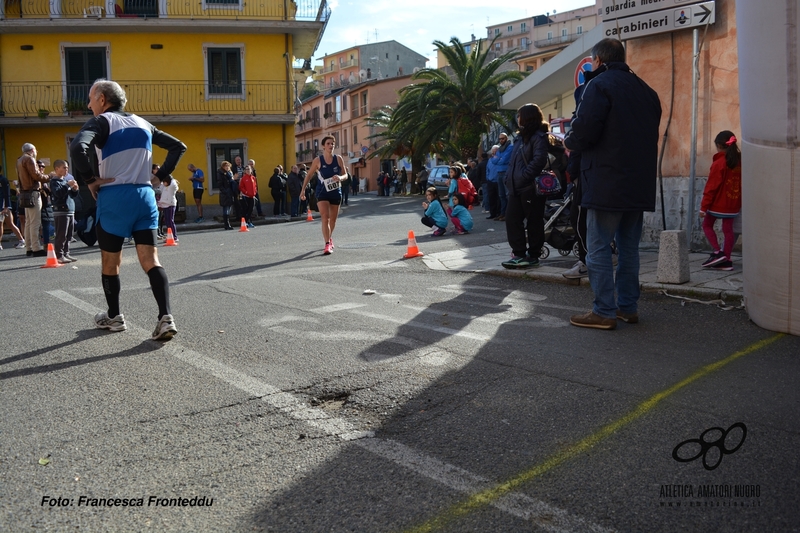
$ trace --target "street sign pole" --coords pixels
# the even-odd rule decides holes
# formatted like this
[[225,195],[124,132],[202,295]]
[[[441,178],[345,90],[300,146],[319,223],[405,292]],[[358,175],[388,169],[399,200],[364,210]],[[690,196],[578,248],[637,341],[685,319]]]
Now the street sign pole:
[[696,170],[697,144],[698,102],[698,88],[700,75],[699,70],[699,32],[698,28],[693,28],[692,81],[692,94],[690,156],[690,169],[689,196],[687,232],[687,242],[691,252],[692,246],[692,236],[695,217],[695,192]]

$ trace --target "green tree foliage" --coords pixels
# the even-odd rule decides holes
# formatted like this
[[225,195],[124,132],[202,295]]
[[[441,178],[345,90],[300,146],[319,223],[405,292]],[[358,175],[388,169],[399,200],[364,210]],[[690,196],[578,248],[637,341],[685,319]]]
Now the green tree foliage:
[[508,52],[490,60],[489,55],[498,36],[491,40],[485,50],[481,39],[468,53],[458,38],[452,37],[449,44],[439,41],[433,43],[449,63],[451,73],[438,69],[424,68],[411,76],[414,83],[401,90],[398,104],[391,114],[391,119],[385,123],[386,129],[380,135],[390,144],[405,143],[415,155],[435,152],[443,156],[462,160],[476,156],[482,135],[488,132],[491,123],[509,124],[513,112],[500,109],[502,95],[509,87],[523,79],[524,75],[516,70],[498,71],[501,66],[517,55],[516,51]]

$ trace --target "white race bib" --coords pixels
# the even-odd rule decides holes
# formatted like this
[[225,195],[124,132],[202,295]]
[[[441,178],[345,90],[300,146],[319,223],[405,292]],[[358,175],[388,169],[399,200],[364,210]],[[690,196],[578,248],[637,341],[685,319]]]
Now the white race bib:
[[334,190],[340,189],[341,185],[340,181],[335,181],[334,178],[323,179],[323,183],[327,192],[336,191]]

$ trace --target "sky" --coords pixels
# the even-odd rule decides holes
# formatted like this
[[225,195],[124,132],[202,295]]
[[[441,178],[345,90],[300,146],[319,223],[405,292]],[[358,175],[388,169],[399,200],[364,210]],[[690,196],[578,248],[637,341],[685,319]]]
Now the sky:
[[544,14],[555,10],[559,13],[594,4],[594,0],[536,0],[503,2],[499,5],[483,0],[369,0],[365,1],[345,0],[328,0],[332,12],[321,41],[312,61],[312,66],[319,63],[318,59],[356,45],[394,40],[429,58],[428,67],[437,68],[434,39],[447,43],[454,36],[467,43],[473,34],[478,38],[486,37],[486,26]]

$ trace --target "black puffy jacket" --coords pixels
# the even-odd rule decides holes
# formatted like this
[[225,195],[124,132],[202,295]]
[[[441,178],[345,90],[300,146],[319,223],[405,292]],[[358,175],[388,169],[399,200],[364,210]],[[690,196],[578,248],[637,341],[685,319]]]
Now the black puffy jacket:
[[581,99],[571,124],[572,128],[565,140],[566,148],[581,152],[580,176],[583,192],[582,207],[612,211],[655,211],[658,142],[661,108],[657,93],[633,73],[624,62],[607,63],[607,69],[586,83]]
[[514,143],[512,153],[505,178],[505,185],[510,195],[518,196],[530,192],[535,185],[535,178],[541,174],[542,170],[546,167],[548,160],[548,152],[549,142],[547,133],[540,131],[535,133],[526,144],[520,137]]

